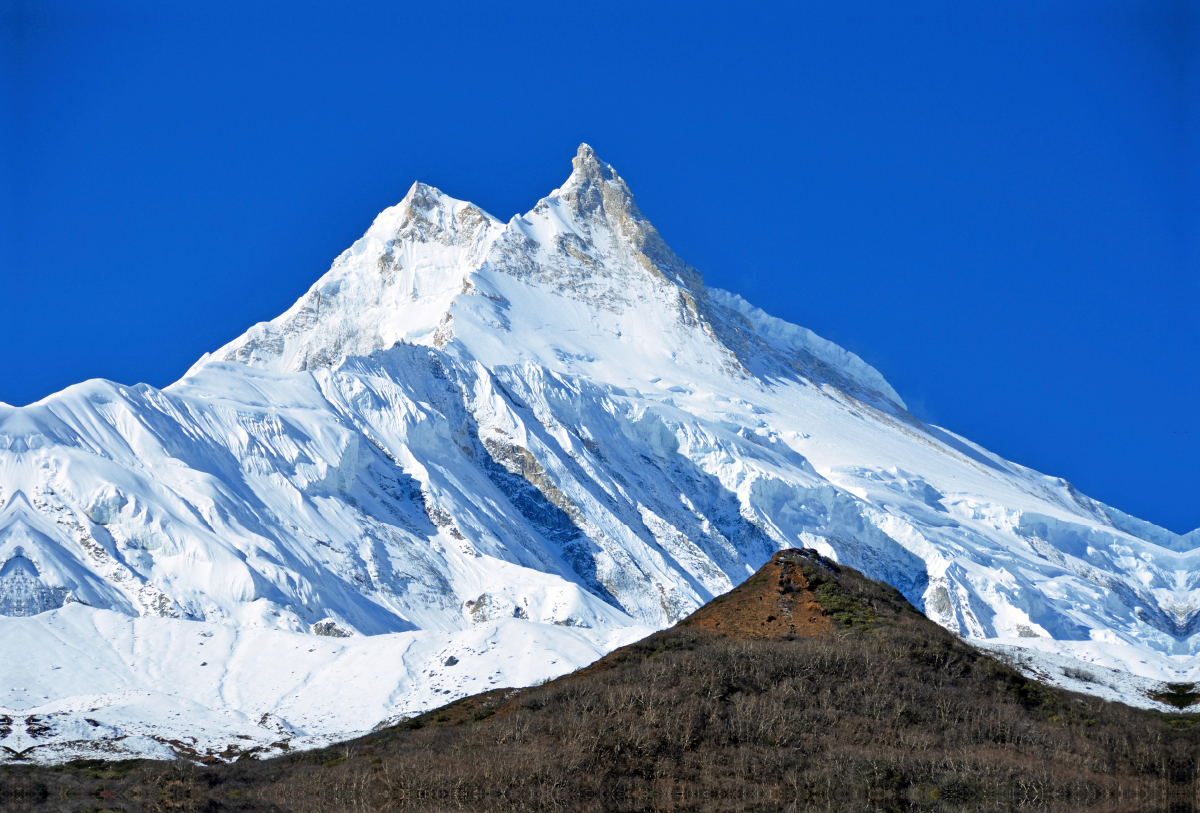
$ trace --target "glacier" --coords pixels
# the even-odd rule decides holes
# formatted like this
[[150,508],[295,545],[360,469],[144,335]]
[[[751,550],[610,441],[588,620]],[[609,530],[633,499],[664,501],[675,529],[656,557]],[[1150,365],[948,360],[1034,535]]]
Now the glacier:
[[[1147,688],[1200,679],[1200,531],[1179,536],[1085,497],[1067,482],[1002,459],[957,434],[917,420],[881,374],[852,353],[704,282],[700,273],[675,255],[640,211],[625,181],[584,144],[564,185],[507,223],[421,182],[382,214],[290,310],[200,359],[179,381],[163,389],[89,380],[24,408],[0,406],[0,758],[58,762],[78,756],[179,756],[210,761],[325,744],[489,687],[525,685],[573,670],[686,614],[742,581],[781,548],[805,546],[892,584],[937,623],[1067,685],[1152,708]],[[1080,661],[1107,677],[1078,683]]]

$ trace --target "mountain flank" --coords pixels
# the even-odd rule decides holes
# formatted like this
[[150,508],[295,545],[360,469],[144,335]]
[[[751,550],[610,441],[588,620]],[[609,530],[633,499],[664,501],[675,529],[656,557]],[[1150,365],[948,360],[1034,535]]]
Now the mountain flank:
[[677,624],[545,685],[481,693],[330,748],[206,767],[183,761],[76,762],[55,768],[7,767],[0,773],[0,799],[5,809],[37,811],[357,811],[545,810],[620,811],[873,810],[902,811],[1194,811],[1200,789],[1198,716],[1145,711],[1041,685],[926,619],[894,589],[804,549],[777,552],[753,577]]

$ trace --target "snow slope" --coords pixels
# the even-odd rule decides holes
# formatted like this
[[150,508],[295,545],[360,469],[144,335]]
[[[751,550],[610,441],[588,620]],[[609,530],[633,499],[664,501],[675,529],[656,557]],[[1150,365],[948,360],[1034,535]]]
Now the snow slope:
[[[808,545],[894,585],[934,620],[965,636],[1056,657],[1091,659],[1152,681],[1200,679],[1200,531],[1181,537],[1094,502],[1063,481],[1000,459],[959,436],[916,420],[882,376],[855,355],[705,284],[641,215],[624,181],[584,144],[565,185],[507,224],[419,182],[372,226],[291,309],[200,360],[181,381],[163,390],[90,380],[25,408],[0,407],[0,746],[2,755],[50,761],[77,753],[223,753],[320,743],[491,685],[526,683],[567,671],[683,615],[744,579],[781,547]],[[1134,680],[1121,695],[1148,704]]]

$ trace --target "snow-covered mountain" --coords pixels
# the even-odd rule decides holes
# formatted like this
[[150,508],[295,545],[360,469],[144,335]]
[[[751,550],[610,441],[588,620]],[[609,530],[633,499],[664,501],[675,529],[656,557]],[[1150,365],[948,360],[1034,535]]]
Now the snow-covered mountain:
[[955,434],[917,421],[879,373],[853,354],[717,289],[672,252],[638,209],[625,182],[584,144],[564,185],[508,224],[420,182],[376,221],[291,310],[206,356],[166,390],[90,380],[25,408],[0,407],[0,753],[50,761],[78,753],[236,753],[327,741],[488,686],[526,683],[569,671],[650,630],[670,624],[744,579],[781,548],[805,545],[890,583],[939,624],[991,644],[1078,658],[1123,670],[1112,691],[1138,701],[1138,681],[1200,678],[1200,531],[1180,537],[1086,498],[1065,482],[1002,460]]

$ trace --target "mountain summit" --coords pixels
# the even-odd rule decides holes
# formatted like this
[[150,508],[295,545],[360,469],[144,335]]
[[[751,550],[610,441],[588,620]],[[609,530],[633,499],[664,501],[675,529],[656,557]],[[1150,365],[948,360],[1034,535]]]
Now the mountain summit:
[[1179,537],[1087,499],[1065,482],[1002,460],[950,432],[918,422],[879,373],[853,354],[703,282],[700,274],[674,254],[638,208],[626,182],[584,144],[564,185],[508,224],[420,182],[373,223],[292,308],[205,357],[166,390],[91,380],[25,408],[0,407],[0,643],[30,656],[0,663],[0,715],[39,722],[11,728],[0,748],[45,759],[80,753],[172,753],[189,731],[193,748],[221,753],[240,743],[320,743],[494,685],[519,685],[571,670],[654,628],[668,626],[744,580],[779,550],[802,545],[889,583],[932,619],[961,635],[1054,658],[1083,658],[1122,670],[1109,695],[1135,697],[1139,681],[1192,679],[1200,636],[1197,534]]
[[[416,182],[402,202],[382,213],[364,236],[336,260],[332,269],[285,315],[256,327],[195,365],[193,372],[212,360],[235,361],[280,372],[326,368],[349,356],[362,356],[405,342],[445,347],[451,340],[489,367],[531,361],[557,367],[565,358],[629,360],[632,355],[649,368],[679,363],[681,352],[689,361],[750,376],[752,371],[833,379],[842,390],[903,408],[903,402],[878,373],[855,356],[801,329],[773,320],[736,297],[705,288],[700,273],[677,257],[639,210],[625,181],[586,144],[579,147],[569,179],[528,213],[503,224],[471,204],[451,198],[434,188]],[[753,320],[771,323],[773,342],[764,341]],[[505,341],[517,327],[519,342]]]

